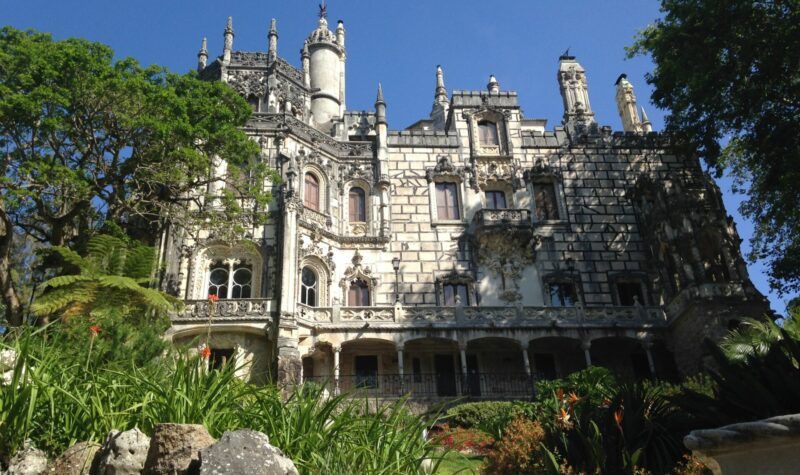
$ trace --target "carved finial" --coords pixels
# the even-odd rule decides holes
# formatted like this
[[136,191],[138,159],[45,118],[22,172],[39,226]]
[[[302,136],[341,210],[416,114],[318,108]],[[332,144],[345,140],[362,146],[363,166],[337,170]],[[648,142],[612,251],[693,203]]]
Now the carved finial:
[[489,79],[487,86],[488,91],[493,94],[499,93],[500,89],[500,87],[499,83],[494,75],[492,74]]
[[380,82],[379,81],[378,87],[376,100],[376,104],[380,103],[385,104],[384,98],[382,90],[382,86]]
[[277,59],[277,45],[278,35],[277,30],[276,19],[271,19],[270,29],[268,35],[268,58],[271,64],[273,62]]
[[230,57],[233,45],[234,32],[233,30],[232,17],[228,17],[226,27],[224,31],[223,59],[226,64],[230,62]]
[[319,18],[322,19],[326,19],[327,17],[327,6],[325,2],[325,0],[322,0],[322,2],[319,6]]
[[642,126],[643,132],[647,133],[653,131],[652,124],[649,119],[643,107],[641,107],[641,114]]
[[202,71],[206,67],[208,55],[207,46],[207,41],[206,37],[203,37],[200,49],[198,53],[198,65],[197,67],[198,71]]
[[231,33],[229,34],[234,34],[232,19],[232,15],[227,18],[227,21],[225,31],[226,34]]
[[625,79],[627,79],[627,74],[623,73],[619,75],[619,76],[615,82],[614,84],[616,85],[620,84],[621,81]]
[[276,21],[276,19],[272,17],[270,27],[270,31],[268,31],[272,34],[277,34]]
[[439,103],[447,102],[447,93],[444,82],[443,74],[443,70],[441,65],[437,65],[436,78],[435,101]]

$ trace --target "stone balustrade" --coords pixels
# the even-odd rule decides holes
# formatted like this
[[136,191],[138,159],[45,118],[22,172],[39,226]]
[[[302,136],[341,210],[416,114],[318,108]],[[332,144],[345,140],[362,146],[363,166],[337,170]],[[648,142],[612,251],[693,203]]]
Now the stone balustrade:
[[474,221],[477,227],[484,226],[506,225],[521,226],[531,226],[531,217],[529,209],[509,209],[483,209],[476,212],[474,217]]
[[186,300],[183,311],[172,315],[171,319],[173,323],[192,323],[224,321],[271,321],[274,308],[274,301],[267,299],[222,299],[214,302],[205,299],[201,300]]

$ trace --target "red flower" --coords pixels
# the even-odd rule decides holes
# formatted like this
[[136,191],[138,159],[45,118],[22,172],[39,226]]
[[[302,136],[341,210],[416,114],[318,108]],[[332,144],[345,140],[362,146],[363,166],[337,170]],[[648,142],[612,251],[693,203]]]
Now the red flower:
[[620,426],[623,419],[624,414],[622,406],[614,412],[614,419],[618,427],[619,426]]
[[93,325],[89,327],[89,329],[94,337],[95,336],[97,335],[101,332],[101,328],[97,325]]
[[208,296],[208,300],[211,302],[217,302],[219,299],[218,295],[214,294],[209,294]]
[[206,346],[201,350],[200,354],[203,359],[208,359],[211,355],[211,351],[210,347]]

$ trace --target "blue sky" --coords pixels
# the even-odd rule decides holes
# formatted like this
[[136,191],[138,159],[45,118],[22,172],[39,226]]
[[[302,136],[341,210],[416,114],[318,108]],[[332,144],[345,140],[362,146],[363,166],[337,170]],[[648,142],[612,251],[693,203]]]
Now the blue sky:
[[[548,118],[548,129],[561,122],[562,108],[556,77],[557,57],[568,47],[587,70],[591,102],[599,123],[622,129],[614,101],[614,82],[620,73],[626,72],[657,131],[662,127],[664,114],[649,105],[650,90],[643,77],[653,67],[648,58],[626,59],[624,47],[631,44],[637,31],[660,16],[657,0],[551,1],[515,0],[407,1],[361,0],[330,0],[328,6],[330,23],[343,19],[347,33],[347,109],[372,109],[378,81],[383,84],[390,127],[399,130],[428,115],[433,99],[436,64],[443,65],[447,89],[484,89],[490,74],[496,74],[502,89],[518,91],[526,118]],[[278,20],[279,54],[297,66],[303,40],[316,26],[317,0],[244,1],[176,0],[169,1],[139,0],[125,2],[105,0],[0,0],[0,24],[51,32],[56,38],[81,37],[111,45],[119,57],[131,56],[146,64],[157,63],[180,73],[195,67],[202,36],[207,36],[211,58],[221,54],[223,30],[227,16],[233,16],[235,35],[234,50],[265,51],[270,17]],[[745,247],[753,227],[736,211],[741,198],[732,194],[728,180],[720,181],[728,211],[735,217]],[[769,291],[762,263],[749,265],[752,280],[763,293]],[[773,309],[783,313],[788,299],[769,294]]]

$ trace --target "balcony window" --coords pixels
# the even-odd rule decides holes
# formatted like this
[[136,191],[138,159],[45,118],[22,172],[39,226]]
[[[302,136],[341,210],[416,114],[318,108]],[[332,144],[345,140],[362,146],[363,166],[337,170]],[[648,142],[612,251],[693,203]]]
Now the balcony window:
[[492,210],[503,209],[507,208],[506,197],[503,191],[490,190],[485,192],[486,208]]
[[534,200],[536,219],[540,221],[556,220],[560,219],[558,209],[557,195],[556,195],[554,183],[536,183],[534,186]]
[[241,298],[246,299],[251,297],[252,272],[249,268],[241,266],[234,269],[231,290],[231,297],[235,299]]
[[304,205],[308,208],[316,211],[320,211],[320,190],[319,181],[316,176],[311,173],[306,173],[304,181]]
[[479,140],[482,145],[495,146],[499,146],[499,137],[498,133],[497,124],[493,122],[483,120],[478,122]]
[[574,307],[577,301],[577,296],[575,283],[567,281],[553,281],[548,284],[550,303],[551,306],[556,307]]
[[244,299],[251,298],[252,294],[252,285],[253,273],[250,265],[238,263],[232,264],[220,262],[215,262],[211,267],[208,279],[208,295],[214,295],[221,299]]
[[349,220],[351,223],[360,222],[366,222],[366,194],[363,188],[354,187],[349,190]]
[[465,284],[445,284],[443,287],[443,296],[444,306],[448,306],[450,307],[460,305],[466,306],[469,305],[468,292],[468,286]]
[[348,291],[348,306],[363,307],[370,305],[370,290],[368,284],[362,280],[358,279],[351,282]]
[[300,299],[301,303],[315,308],[318,304],[318,281],[316,273],[310,267],[304,267],[301,272],[301,292]]
[[435,184],[436,194],[437,218],[441,220],[460,220],[460,211],[458,195],[457,184],[450,182],[443,182]]
[[617,282],[616,287],[619,305],[624,306],[632,306],[638,303],[643,305],[645,303],[643,298],[642,287],[640,282],[631,281],[633,282]]

